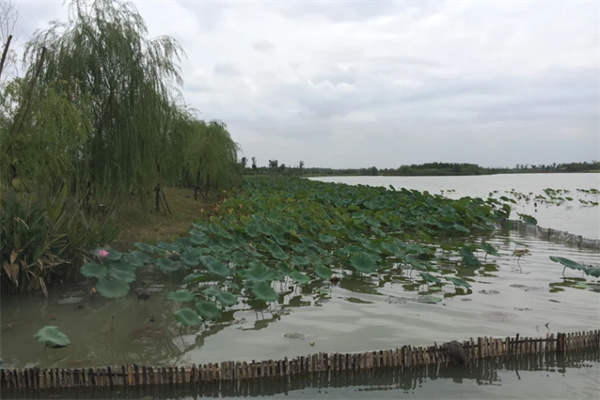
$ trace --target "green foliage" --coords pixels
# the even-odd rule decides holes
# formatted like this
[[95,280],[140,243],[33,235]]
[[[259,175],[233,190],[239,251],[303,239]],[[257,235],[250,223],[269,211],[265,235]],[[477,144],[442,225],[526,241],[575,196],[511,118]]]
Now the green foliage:
[[175,319],[184,326],[198,326],[202,324],[202,320],[197,313],[193,309],[187,308],[181,308],[174,312]]
[[70,339],[55,326],[45,326],[39,330],[35,335],[34,333],[34,338],[45,345],[45,347],[56,348],[60,348],[65,347],[70,344]]
[[172,301],[177,302],[184,303],[192,301],[195,298],[194,294],[189,291],[185,290],[179,290],[177,291],[168,293],[167,298]]

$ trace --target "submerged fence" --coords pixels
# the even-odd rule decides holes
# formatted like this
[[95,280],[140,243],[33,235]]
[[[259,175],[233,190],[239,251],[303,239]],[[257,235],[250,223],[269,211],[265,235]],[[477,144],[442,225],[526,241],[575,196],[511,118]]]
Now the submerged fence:
[[[444,346],[436,345],[427,347],[417,347],[405,346],[391,350],[344,354],[336,353],[321,353],[276,361],[272,360],[256,362],[227,362],[177,367],[152,367],[135,365],[124,365],[112,367],[67,369],[45,369],[33,368],[0,370],[0,388],[17,389],[73,388],[90,387],[138,387],[152,385],[174,385],[255,380],[265,378],[287,377],[302,374],[351,371],[359,372],[381,368],[401,369],[456,361]],[[460,345],[471,360],[500,357],[510,357],[524,355],[566,352],[579,349],[598,349],[600,345],[600,330],[586,332],[549,334],[544,338],[520,338],[518,334],[513,338],[507,337],[503,339],[487,337],[462,341]]]

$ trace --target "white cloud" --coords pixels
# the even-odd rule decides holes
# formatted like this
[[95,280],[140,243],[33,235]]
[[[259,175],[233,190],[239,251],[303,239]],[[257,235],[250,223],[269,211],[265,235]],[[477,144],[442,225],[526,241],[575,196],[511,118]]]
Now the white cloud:
[[[269,2],[163,2],[136,2],[142,16],[147,22],[151,36],[172,35],[182,44],[189,58],[182,61],[185,101],[200,111],[202,118],[224,120],[248,157],[256,156],[262,166],[271,158],[292,165],[304,159],[306,166],[359,167],[374,165],[381,168],[429,161],[474,162],[486,165],[534,164],[598,159],[598,58],[599,54],[597,4],[581,2]],[[23,2],[21,6],[20,32],[30,32],[43,21],[66,16],[59,2],[38,6]]]

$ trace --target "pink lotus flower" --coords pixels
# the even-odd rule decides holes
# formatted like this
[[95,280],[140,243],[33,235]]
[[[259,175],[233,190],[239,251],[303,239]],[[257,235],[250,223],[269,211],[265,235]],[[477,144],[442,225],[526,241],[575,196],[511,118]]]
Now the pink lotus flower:
[[103,258],[109,255],[109,253],[108,251],[104,249],[100,249],[99,251],[98,249],[97,255],[101,258]]

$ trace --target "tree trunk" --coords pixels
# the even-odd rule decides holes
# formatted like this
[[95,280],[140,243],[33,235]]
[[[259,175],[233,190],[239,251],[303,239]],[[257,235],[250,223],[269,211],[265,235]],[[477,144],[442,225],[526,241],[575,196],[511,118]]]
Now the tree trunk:
[[0,61],[0,78],[1,76],[4,65],[12,38],[12,35],[9,35],[3,51],[1,60]]

